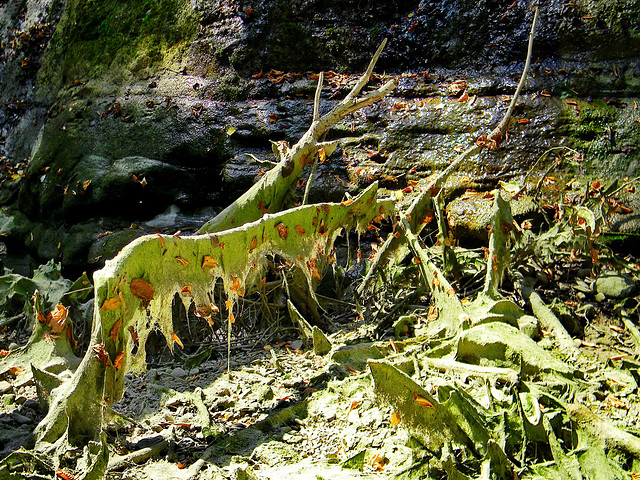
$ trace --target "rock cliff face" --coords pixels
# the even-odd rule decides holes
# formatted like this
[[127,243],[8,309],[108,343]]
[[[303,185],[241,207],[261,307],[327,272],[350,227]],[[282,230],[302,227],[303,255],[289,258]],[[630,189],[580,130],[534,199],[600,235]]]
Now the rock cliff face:
[[[394,95],[333,128],[331,136],[366,136],[334,154],[314,185],[316,198],[338,198],[345,187],[353,190],[377,178],[393,189],[447,165],[458,145],[467,145],[499,120],[506,106],[503,96],[513,94],[524,60],[531,19],[530,2],[452,0],[383,2],[360,0],[264,0],[251,2],[187,0],[22,0],[0,3],[0,151],[2,165],[0,227],[12,256],[7,263],[18,267],[17,253],[28,253],[23,262],[56,258],[71,266],[98,264],[143,231],[128,227],[192,229],[241,193],[265,167],[253,159],[272,160],[270,140],[295,142],[309,125],[317,71],[331,72],[323,96],[324,109],[346,92],[350,74],[361,73],[382,38],[390,40],[375,70],[404,77]],[[460,172],[475,179],[476,186],[524,174],[549,147],[568,146],[585,155],[576,170],[622,176],[637,175],[640,125],[636,99],[640,92],[640,1],[545,1],[537,33],[532,73],[508,141],[500,151],[487,153]],[[466,81],[467,102],[451,94],[454,81]]]

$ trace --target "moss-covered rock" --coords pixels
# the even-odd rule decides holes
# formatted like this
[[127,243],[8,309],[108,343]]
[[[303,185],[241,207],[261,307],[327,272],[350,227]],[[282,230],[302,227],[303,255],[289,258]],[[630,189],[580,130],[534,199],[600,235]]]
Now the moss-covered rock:
[[43,93],[54,93],[62,86],[99,78],[118,83],[135,78],[146,78],[152,75],[159,69],[179,65],[180,54],[194,37],[198,26],[198,19],[187,0],[152,0],[116,1],[96,0],[89,2],[74,0],[67,0],[64,12],[54,34],[39,74],[39,87]]

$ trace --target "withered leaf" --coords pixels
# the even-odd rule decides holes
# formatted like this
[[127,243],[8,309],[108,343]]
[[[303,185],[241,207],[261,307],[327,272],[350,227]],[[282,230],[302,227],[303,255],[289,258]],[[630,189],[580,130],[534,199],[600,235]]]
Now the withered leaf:
[[135,296],[143,301],[143,305],[146,309],[146,307],[152,299],[154,295],[155,290],[153,286],[145,280],[141,278],[137,278],[132,280],[130,284],[130,289],[134,296]]
[[172,334],[172,338],[174,342],[178,344],[181,348],[182,349],[184,349],[184,346],[182,342],[178,336],[177,336],[174,331]]
[[258,202],[258,207],[262,212],[264,214],[268,213],[268,207],[261,201]]
[[133,341],[137,346],[138,342],[138,335],[133,326],[129,326],[128,329],[131,335]]
[[116,357],[114,360],[113,364],[116,369],[119,370],[121,369],[125,354],[124,350],[123,352],[122,350]]
[[189,263],[189,262],[182,258],[183,257],[177,256],[174,258],[183,265],[182,266],[186,267]]
[[187,295],[192,295],[191,285],[189,284],[188,284],[183,287],[182,286],[181,292]]
[[378,455],[375,455],[371,461],[372,467],[374,471],[382,471],[388,461],[385,457],[382,457]]
[[258,245],[258,240],[256,236],[255,235],[252,239],[249,250],[249,253],[252,253]]
[[8,371],[15,376],[17,376],[25,374],[27,371],[23,368],[19,366],[13,366],[9,368]]
[[298,234],[302,236],[305,234],[305,230],[303,226],[299,225],[296,225],[294,228]]
[[288,236],[288,227],[287,227],[281,222],[279,222],[279,223],[275,225],[275,227],[278,231],[280,238],[284,239],[286,240]]
[[396,412],[393,412],[391,416],[390,425],[392,427],[400,423],[401,423],[401,419],[400,415]]
[[208,255],[205,255],[203,259],[202,266],[203,269],[209,268],[213,268],[217,266],[217,260],[212,257]]
[[232,285],[229,287],[231,291],[237,292],[240,287],[240,283],[237,277],[231,276],[230,276],[232,281]]
[[93,350],[95,354],[95,357],[99,359],[105,366],[109,366],[110,362],[108,353],[105,348],[104,344],[100,343],[93,346]]
[[68,308],[61,304],[57,304],[55,308],[47,315],[47,322],[48,326],[52,329],[51,332],[53,334],[59,334],[64,330],[64,326],[69,314]]
[[114,310],[120,306],[121,302],[120,298],[116,297],[110,297],[112,298],[105,299],[100,309],[102,311]]
[[114,343],[116,342],[119,332],[121,324],[121,319],[118,319],[114,324],[110,332],[110,337]]

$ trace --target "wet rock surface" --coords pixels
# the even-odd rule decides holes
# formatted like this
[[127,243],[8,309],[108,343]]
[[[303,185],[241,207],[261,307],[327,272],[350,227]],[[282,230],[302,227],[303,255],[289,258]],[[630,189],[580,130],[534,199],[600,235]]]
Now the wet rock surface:
[[[329,71],[321,108],[327,109],[347,92],[354,73],[362,71],[382,37],[390,40],[375,70],[403,76],[394,95],[335,126],[330,137],[366,137],[346,143],[319,170],[309,199],[340,200],[344,191],[354,191],[376,179],[390,189],[405,188],[409,182],[445,168],[457,152],[499,121],[517,84],[523,62],[531,16],[525,4],[410,1],[388,4],[341,1],[321,5],[305,0],[291,2],[261,1],[246,5],[235,2],[130,2],[128,7],[107,8],[107,2],[95,2],[91,7],[62,2],[13,2],[0,6],[0,33],[5,52],[0,68],[3,75],[0,146],[3,165],[0,215],[10,254],[30,254],[34,264],[53,257],[74,268],[97,267],[132,236],[124,233],[103,249],[102,237],[129,227],[190,231],[204,218],[203,208],[212,215],[244,191],[274,158],[270,141],[297,141],[309,125],[316,76],[309,72]],[[584,157],[571,171],[633,177],[638,172],[638,85],[637,2],[588,2],[579,3],[552,2],[542,8],[536,39],[531,79],[516,111],[508,140],[499,151],[489,151],[467,163],[449,187],[455,191],[491,189],[499,179],[522,177],[549,148],[572,147]],[[155,219],[175,205],[180,210],[175,222],[158,225]],[[465,84],[464,94],[450,87]]]

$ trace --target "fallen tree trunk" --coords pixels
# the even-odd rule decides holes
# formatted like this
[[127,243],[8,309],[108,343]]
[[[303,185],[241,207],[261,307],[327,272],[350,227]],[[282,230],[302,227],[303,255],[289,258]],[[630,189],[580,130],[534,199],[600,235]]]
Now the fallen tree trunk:
[[313,119],[309,128],[302,138],[290,149],[284,147],[280,153],[281,157],[276,165],[239,198],[201,228],[198,233],[210,233],[236,227],[260,218],[266,213],[274,213],[280,211],[285,200],[295,186],[305,166],[314,164],[316,155],[320,149],[324,149],[324,155],[330,155],[339,144],[339,140],[324,142],[320,141],[332,126],[346,116],[384,97],[396,87],[398,80],[392,79],[376,90],[358,98],[361,91],[369,81],[376,63],[386,43],[385,39],[373,57],[367,69],[350,92],[340,103],[324,116],[319,116],[319,108],[320,92],[323,76],[319,77],[319,83],[315,98]]
[[[332,254],[334,241],[343,230],[365,231],[371,222],[380,220],[393,210],[393,201],[377,201],[377,184],[373,184],[353,201],[303,206],[273,215],[266,215],[260,220],[218,233],[184,237],[157,234],[140,237],[128,245],[101,270],[94,273],[95,303],[91,342],[86,354],[71,380],[52,391],[49,412],[35,430],[36,448],[58,456],[70,448],[92,441],[99,452],[92,464],[99,469],[107,464],[101,460],[104,453],[98,442],[103,423],[110,416],[112,404],[122,398],[125,374],[130,371],[141,372],[146,366],[146,342],[149,334],[156,328],[162,332],[170,346],[181,341],[173,331],[172,302],[174,295],[179,294],[186,308],[194,304],[196,314],[212,324],[214,316],[226,316],[230,326],[234,319],[234,305],[249,286],[258,282],[269,255],[279,255],[302,271],[310,285],[322,264],[328,262]],[[227,299],[222,306],[213,302],[213,290],[218,280],[222,280]]]

